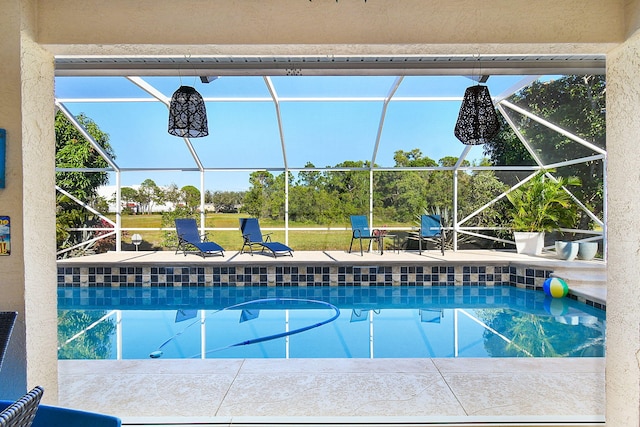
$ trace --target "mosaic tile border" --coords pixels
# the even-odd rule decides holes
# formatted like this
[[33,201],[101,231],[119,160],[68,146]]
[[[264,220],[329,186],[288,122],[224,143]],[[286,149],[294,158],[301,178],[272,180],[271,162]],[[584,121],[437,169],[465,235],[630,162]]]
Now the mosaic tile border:
[[606,311],[606,304],[603,304],[599,302],[590,300],[589,299],[582,296],[578,296],[570,293],[566,297],[586,304],[597,309],[603,310]]
[[[457,308],[492,307],[496,304],[533,308],[541,311],[545,310],[543,300],[531,300],[531,292],[520,288],[499,286],[491,287],[451,286],[443,287],[421,286],[396,286],[391,292],[388,287],[329,286],[313,287],[268,287],[251,286],[245,287],[67,287],[58,289],[58,308],[65,309],[92,308],[121,308],[125,307],[151,309],[157,308],[164,309],[179,306],[181,310],[206,308],[218,310],[250,300],[265,298],[305,298],[309,300],[325,301],[341,308],[350,308],[365,310],[389,307],[407,306],[437,308],[449,307],[450,301],[455,298]],[[290,306],[303,305],[308,303],[289,301]]]
[[160,266],[114,267],[57,267],[57,287],[171,287],[268,286],[466,286],[494,286],[507,285],[530,289],[540,289],[545,279],[551,276],[552,270],[506,265],[479,266],[475,265],[450,265],[428,266],[405,265],[353,266],[320,265],[310,266],[271,266],[198,267],[188,266],[164,267]]

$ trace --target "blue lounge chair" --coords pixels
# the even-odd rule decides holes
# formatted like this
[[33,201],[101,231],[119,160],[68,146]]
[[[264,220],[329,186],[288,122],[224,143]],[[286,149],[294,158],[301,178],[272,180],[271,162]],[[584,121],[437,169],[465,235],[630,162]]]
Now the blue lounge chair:
[[30,427],[34,420],[39,407],[40,401],[44,392],[43,388],[37,386],[27,393],[15,402],[9,401],[0,406],[0,427]]
[[176,251],[176,255],[181,249],[186,257],[188,249],[192,247],[197,249],[197,252],[204,258],[206,254],[219,254],[224,256],[224,248],[214,242],[209,242],[202,236],[200,236],[197,226],[196,220],[191,218],[184,219],[175,219],[175,224],[178,237],[178,245]]
[[362,240],[368,240],[368,252],[371,248],[371,243],[374,239],[380,246],[380,231],[375,228],[372,233],[369,227],[367,216],[362,215],[353,215],[350,217],[352,230],[352,236],[349,251],[351,254],[353,241],[357,238],[360,242],[360,251],[362,256],[363,252]]
[[241,254],[244,253],[245,247],[248,247],[252,256],[253,254],[253,246],[260,246],[263,252],[265,248],[269,250],[275,258],[279,254],[293,256],[293,250],[289,247],[282,243],[271,241],[270,234],[266,234],[264,238],[260,228],[259,222],[257,218],[239,218],[240,228],[243,238],[243,245],[241,250]]
[[421,224],[417,238],[419,242],[419,254],[422,254],[422,242],[425,241],[425,250],[429,249],[428,248],[426,243],[430,241],[439,243],[442,255],[444,255],[445,232],[442,228],[441,219],[441,215],[429,215],[423,214],[421,217]]

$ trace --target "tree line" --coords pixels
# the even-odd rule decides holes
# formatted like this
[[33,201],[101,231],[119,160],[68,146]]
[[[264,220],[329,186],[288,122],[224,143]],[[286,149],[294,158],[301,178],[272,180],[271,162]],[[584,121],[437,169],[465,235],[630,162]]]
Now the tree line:
[[[350,215],[365,214],[369,213],[369,171],[365,170],[347,171],[300,171],[296,177],[289,173],[289,203],[288,207],[289,219],[299,223],[322,224],[345,223]],[[453,171],[413,170],[377,171],[373,174],[373,200],[374,214],[379,221],[411,223],[418,215],[426,210],[453,210]],[[285,214],[285,172],[275,176],[265,170],[250,174],[250,187],[243,200],[242,211],[256,217],[283,219]],[[458,210],[467,214],[506,189],[491,170],[459,174]],[[454,157],[445,157],[436,162],[416,148],[410,151],[397,150],[394,156],[395,168],[453,166],[459,159]],[[335,169],[342,168],[367,169],[371,164],[367,161],[346,161],[335,165]],[[487,166],[486,160],[477,164]],[[313,164],[307,163],[306,167],[314,168]],[[469,162],[465,161],[462,166],[470,166]]]
[[[189,185],[179,188],[174,182],[165,188],[159,186],[151,179],[145,179],[138,188],[126,187],[121,188],[121,201],[124,205],[123,213],[141,213],[151,214],[156,206],[167,205],[173,209],[179,206],[185,208],[191,213],[199,211],[201,203],[201,192],[197,187]],[[238,212],[246,192],[226,191],[215,191],[205,190],[204,202],[207,205],[212,205],[215,212],[229,213]],[[115,203],[115,193],[110,201]],[[140,208],[137,212],[133,207]]]
[[[300,171],[295,178],[293,173],[289,173],[289,219],[298,223],[325,224],[344,222],[352,215],[368,213],[369,207],[369,172],[365,170],[343,171],[311,171]],[[448,210],[453,209],[453,171],[415,171],[399,170],[395,171],[379,171],[374,174],[374,214],[381,220],[399,222],[410,222],[421,212],[429,208]],[[242,212],[255,217],[285,220],[285,173],[274,175],[267,171],[258,171],[249,174],[250,189],[244,192],[220,191],[205,191],[205,207],[217,212]],[[180,214],[193,215],[201,209],[201,194],[199,189],[190,185],[179,188],[174,183],[165,188],[159,186],[151,179],[146,179],[137,188],[123,187],[120,191],[125,213],[151,214],[158,205],[168,205],[171,210],[180,210]],[[459,179],[458,210],[463,213],[467,213],[506,189],[491,170],[460,174]],[[436,162],[416,148],[410,151],[397,151],[394,156],[395,167],[451,167],[459,160],[455,157],[445,157]],[[352,168],[365,169],[369,167],[369,161],[345,161],[335,165],[336,169]],[[489,166],[488,160],[483,160],[476,165]],[[308,162],[306,167],[313,169],[314,165]],[[461,165],[469,167],[470,162],[466,161]],[[137,206],[139,210],[132,209],[132,205]],[[115,201],[115,194],[110,201]]]

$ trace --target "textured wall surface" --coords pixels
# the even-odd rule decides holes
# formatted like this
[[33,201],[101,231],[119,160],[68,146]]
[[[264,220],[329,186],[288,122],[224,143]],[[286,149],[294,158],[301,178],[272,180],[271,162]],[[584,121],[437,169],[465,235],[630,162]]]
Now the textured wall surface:
[[[640,156],[638,152],[638,137],[640,130],[638,115],[640,108],[640,36],[636,35],[608,56],[607,87],[608,206],[608,237],[607,350],[607,426],[638,426],[640,415],[639,411],[640,395],[640,373],[638,355],[640,348],[640,239],[637,232],[640,228],[640,183]],[[635,191],[624,190],[635,186]]]
[[11,217],[11,256],[0,257],[0,310],[18,311],[19,315],[11,338],[7,362],[3,367],[0,389],[3,398],[17,397],[36,385],[45,387],[44,401],[57,403],[57,353],[55,289],[52,285],[55,274],[55,239],[50,238],[55,234],[55,210],[54,187],[53,76],[54,72],[53,57],[33,40],[36,11],[36,1],[3,1],[3,13],[0,22],[4,32],[0,42],[0,60],[1,68],[0,91],[3,101],[0,111],[0,127],[7,129],[7,183],[5,189],[0,190],[0,214]]
[[57,307],[55,301],[55,288],[48,278],[55,274],[56,245],[54,239],[48,238],[55,235],[55,184],[53,168],[42,165],[55,165],[54,102],[53,96],[54,70],[53,57],[25,34],[22,39],[22,113],[23,141],[22,146],[23,228],[25,297],[27,368],[27,382],[29,389],[36,385],[43,386],[46,391],[43,398],[45,402],[57,403],[57,335],[54,328],[57,323]]
[[533,2],[522,0],[494,0],[480,2],[476,0],[379,0],[366,2],[362,0],[268,0],[227,1],[223,0],[194,0],[177,2],[173,0],[114,0],[107,2],[95,0],[57,0],[39,2],[38,41],[43,44],[60,46],[59,52],[72,50],[84,45],[98,45],[101,50],[116,49],[121,52],[136,53],[133,45],[164,46],[192,45],[194,51],[182,50],[183,54],[225,52],[225,46],[251,46],[258,50],[270,45],[275,46],[283,54],[291,54],[295,44],[319,53],[327,52],[327,45],[341,45],[341,50],[368,45],[372,50],[387,51],[393,46],[404,51],[412,48],[423,49],[425,45],[481,45],[483,49],[493,49],[489,44],[527,44],[532,50],[537,43],[552,51],[555,43],[561,43],[565,54],[581,44],[618,43],[625,39],[625,11],[622,0],[540,0]]
[[21,183],[22,169],[21,136],[21,86],[20,63],[20,30],[21,16],[19,1],[3,2],[3,13],[0,17],[0,25],[4,31],[0,41],[0,96],[3,101],[0,105],[0,127],[4,128],[7,134],[6,169],[6,187],[0,191],[0,215],[9,216],[12,222],[11,231],[11,256],[0,256],[0,268],[2,272],[0,279],[0,310],[18,311],[19,315],[14,330],[15,338],[11,340],[0,377],[0,391],[3,396],[18,396],[26,390],[25,362],[24,327],[24,266],[22,238],[22,187]]

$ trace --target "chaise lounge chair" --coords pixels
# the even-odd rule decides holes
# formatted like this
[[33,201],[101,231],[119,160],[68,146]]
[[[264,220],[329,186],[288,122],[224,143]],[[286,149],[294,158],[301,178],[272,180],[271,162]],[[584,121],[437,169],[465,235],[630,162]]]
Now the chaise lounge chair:
[[183,219],[175,219],[175,224],[178,237],[178,245],[176,251],[176,255],[181,249],[186,257],[188,251],[187,249],[191,247],[196,248],[198,253],[204,258],[206,254],[219,254],[224,256],[224,248],[214,242],[206,241],[205,237],[200,235],[197,226],[196,220],[191,218],[187,218]]
[[421,215],[421,225],[418,234],[415,238],[417,238],[419,242],[419,254],[422,254],[422,242],[425,241],[425,250],[428,250],[427,243],[428,241],[437,242],[440,246],[442,255],[444,255],[445,234],[441,222],[441,215]]
[[371,248],[371,243],[374,239],[380,246],[380,234],[379,230],[374,230],[371,232],[368,222],[367,217],[363,215],[352,215],[350,218],[352,230],[352,236],[350,245],[348,253],[351,253],[353,241],[357,238],[360,242],[360,251],[362,256],[363,252],[362,240],[368,240],[368,252]]
[[293,250],[284,244],[279,242],[272,242],[269,234],[266,234],[264,238],[257,218],[239,218],[240,228],[243,238],[243,245],[241,250],[241,254],[244,253],[245,247],[248,247],[252,256],[253,254],[253,247],[258,246],[262,248],[262,252],[266,248],[273,254],[274,258],[279,254],[293,256]]

